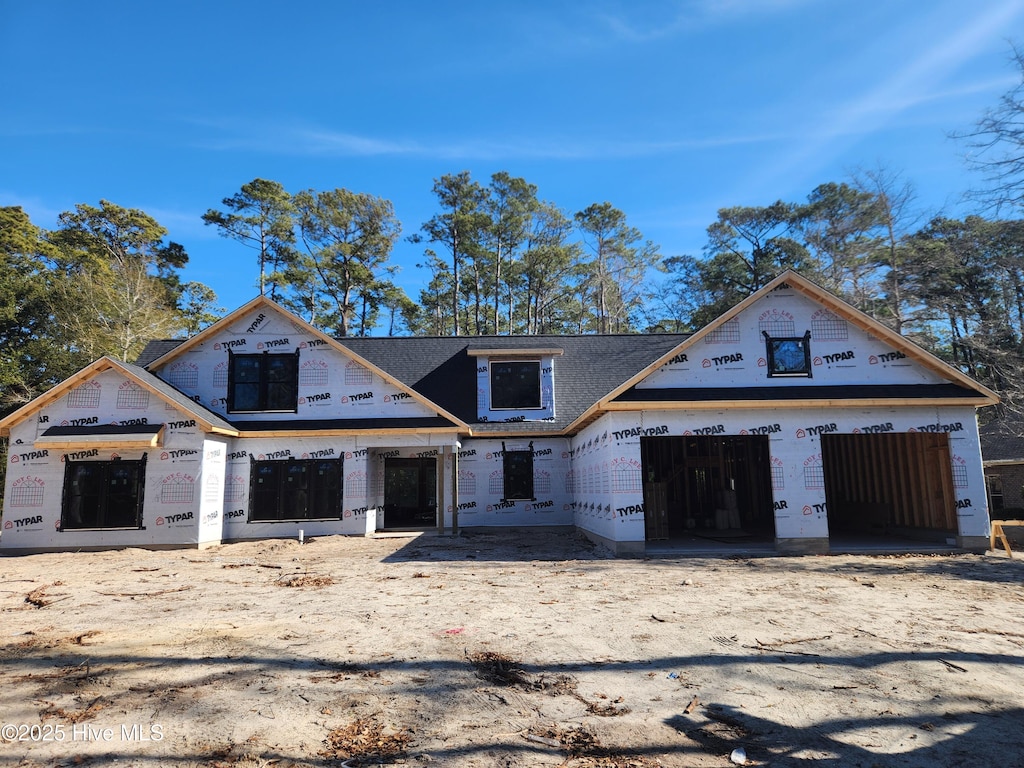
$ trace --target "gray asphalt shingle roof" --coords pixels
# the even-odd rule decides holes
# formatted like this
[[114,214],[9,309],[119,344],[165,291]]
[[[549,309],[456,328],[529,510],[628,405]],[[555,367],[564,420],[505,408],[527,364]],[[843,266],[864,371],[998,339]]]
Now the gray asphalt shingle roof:
[[1017,461],[1024,462],[1024,425],[1014,421],[1000,419],[984,425],[979,429],[983,461],[987,462],[996,461],[1006,462]]
[[[475,433],[531,433],[560,432],[599,400],[685,341],[689,334],[608,334],[602,335],[475,336],[449,337],[342,337],[337,342],[465,423],[471,424]],[[477,358],[468,354],[469,350],[493,349],[507,351],[538,348],[563,350],[554,360],[555,419],[546,421],[477,423]],[[157,340],[149,343],[135,364],[146,366],[184,342],[178,340]]]
[[[561,431],[603,397],[686,340],[687,334],[613,334],[609,335],[572,335],[441,337],[345,337],[339,342],[463,421],[473,425],[474,433],[501,432],[543,433]],[[554,385],[555,419],[551,421],[477,423],[477,358],[468,354],[469,350],[493,349],[509,351],[534,348],[559,348],[563,353],[554,358]]]
[[160,357],[176,348],[185,342],[185,340],[177,339],[164,339],[160,340],[150,340],[135,362],[135,366],[145,367]]

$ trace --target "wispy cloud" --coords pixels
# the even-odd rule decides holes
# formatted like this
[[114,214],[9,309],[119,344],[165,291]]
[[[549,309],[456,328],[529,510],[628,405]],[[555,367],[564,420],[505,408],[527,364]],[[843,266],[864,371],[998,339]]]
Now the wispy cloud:
[[942,102],[951,102],[960,98],[980,93],[990,94],[995,91],[1003,91],[1019,83],[1020,79],[1018,75],[1009,75],[999,78],[991,78],[968,83],[960,86],[915,92],[899,92],[896,99],[887,103],[880,100],[878,104],[878,111],[884,113],[897,113],[924,104]]
[[216,228],[205,224],[202,219],[203,210],[184,210],[180,208],[169,208],[156,205],[141,204],[136,206],[148,214],[167,230],[169,239],[178,241],[189,240],[217,240],[220,236]]
[[307,151],[313,154],[384,155],[417,153],[420,149],[418,143],[411,141],[397,141],[359,136],[354,134],[334,132],[325,130],[298,130],[295,137]]
[[342,156],[368,156],[414,154],[420,152],[420,147],[414,142],[396,141],[319,128],[271,124],[256,120],[228,120],[191,119],[186,120],[203,133],[192,141],[199,148],[217,151],[241,151],[274,154]]
[[937,86],[953,71],[991,43],[992,38],[1005,30],[1024,7],[1019,0],[1011,0],[978,17],[932,47],[892,76],[859,98],[852,101],[835,116],[837,120],[881,120],[922,100],[921,94],[938,93]]
[[[866,91],[811,120],[776,120],[768,131],[685,136],[649,134],[618,137],[577,132],[571,134],[493,135],[439,135],[433,138],[400,134],[374,135],[343,127],[249,118],[189,119],[192,146],[215,152],[256,153],[271,156],[342,158],[403,157],[466,161],[562,160],[619,159],[665,156],[740,146],[775,145],[771,154],[778,160],[764,174],[782,175],[792,168],[806,169],[841,151],[843,137],[851,141],[907,118],[913,108],[928,103],[954,102],[959,97],[1012,85],[1014,78],[978,81],[952,87],[945,85],[949,74],[998,36],[1024,8],[1024,0],[1007,0],[939,40],[912,61]],[[646,36],[669,34],[690,24],[722,22],[742,15],[780,13],[805,4],[809,0],[690,0],[675,4],[671,23],[645,26],[636,21],[636,14],[602,15],[603,23],[621,37],[640,40]],[[789,155],[781,155],[778,145],[789,142],[798,148]]]
[[909,110],[920,104],[954,98],[992,86],[992,82],[978,82],[954,88],[944,86],[947,79],[974,56],[991,46],[993,39],[1001,36],[1024,11],[1023,0],[1008,0],[970,19],[945,37],[935,39],[933,44],[906,65],[870,88],[823,115],[806,132],[803,140],[795,150],[763,168],[745,182],[753,188],[767,183],[777,187],[777,180],[814,173],[845,151],[850,143],[836,141],[837,137],[869,134],[883,130],[901,120]]
[[673,4],[657,5],[660,15],[654,18],[636,13],[636,4],[629,4],[619,12],[604,10],[595,15],[594,19],[616,38],[631,43],[645,43],[693,32],[717,25],[730,23],[742,18],[758,17],[791,11],[796,8],[806,5],[814,0],[682,0]]
[[64,212],[65,208],[54,208],[50,202],[43,201],[40,197],[29,197],[6,190],[0,189],[0,206],[7,207],[20,207],[26,212],[33,223],[37,226],[49,229],[55,225],[59,215]]
[[472,139],[455,136],[430,141],[401,137],[368,136],[321,127],[274,125],[245,120],[191,120],[192,125],[202,126],[204,133],[201,137],[192,139],[194,145],[205,150],[220,152],[253,152],[271,155],[315,157],[363,157],[402,156],[462,160],[556,159],[573,160],[643,157],[732,146],[771,143],[794,138],[793,134],[782,131],[662,140],[656,137],[643,139],[632,138],[536,135],[509,140],[501,137]]

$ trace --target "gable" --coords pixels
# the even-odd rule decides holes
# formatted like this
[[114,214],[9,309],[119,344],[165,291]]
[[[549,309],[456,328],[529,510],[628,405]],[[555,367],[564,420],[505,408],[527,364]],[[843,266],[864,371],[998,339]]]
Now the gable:
[[229,412],[229,384],[233,357],[239,355],[296,355],[297,406],[287,414],[270,409],[246,411],[244,417],[247,422],[293,420],[305,422],[328,419],[403,419],[434,416],[443,413],[400,383],[325,335],[268,301],[263,300],[248,305],[152,363],[150,367],[160,378],[226,418],[232,418],[238,414]]
[[[971,398],[981,405],[997,402],[997,396],[959,371],[794,273],[786,273],[681,345],[674,356],[635,384],[634,394],[626,399],[640,399],[642,390],[654,395],[657,390],[692,390],[704,393],[732,389],[757,390],[759,399],[807,397],[854,399],[901,396],[943,398]],[[807,349],[805,369],[781,373],[771,358],[781,338]]]
[[186,401],[178,402],[159,390],[159,382],[149,382],[133,375],[132,368],[118,366],[104,358],[64,384],[39,398],[3,421],[3,429],[10,432],[12,445],[33,446],[42,449],[73,449],[95,447],[122,448],[145,448],[162,446],[170,434],[185,431],[195,435],[208,430],[229,433],[229,426],[214,418],[212,423]]
[[[939,384],[949,381],[893,345],[869,333],[823,305],[790,288],[777,288],[703,336],[638,384],[638,388],[719,387],[788,387],[901,384]],[[806,376],[771,376],[769,370],[768,338],[801,339],[809,333],[809,370]]]

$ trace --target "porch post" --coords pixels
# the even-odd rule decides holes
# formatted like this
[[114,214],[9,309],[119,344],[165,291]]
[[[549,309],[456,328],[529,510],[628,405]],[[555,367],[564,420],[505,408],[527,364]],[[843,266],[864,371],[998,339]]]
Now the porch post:
[[458,534],[458,509],[459,505],[458,484],[458,460],[461,444],[457,443],[450,448],[452,455],[451,481],[452,499],[452,534]]
[[445,459],[450,448],[446,445],[441,447],[436,460],[438,464],[436,473],[436,485],[437,501],[436,501],[438,534],[443,534],[444,530],[444,523],[445,509],[444,505],[445,495]]

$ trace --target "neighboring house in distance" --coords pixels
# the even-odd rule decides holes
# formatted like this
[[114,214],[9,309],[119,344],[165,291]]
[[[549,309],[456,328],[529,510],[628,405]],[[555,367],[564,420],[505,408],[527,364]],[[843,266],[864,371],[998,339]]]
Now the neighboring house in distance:
[[983,426],[980,431],[983,460],[991,519],[1024,519],[1024,432],[1024,425],[997,420]]
[[981,549],[987,545],[989,518],[975,409],[998,402],[995,394],[800,276],[787,272],[695,334],[332,339],[261,296],[187,341],[153,341],[135,366],[105,357],[0,421],[0,433],[11,438],[1,548],[9,552],[139,546],[204,546],[231,540],[339,534],[363,535],[380,530],[528,527],[543,531],[572,526],[621,553],[643,553],[648,542],[695,534],[726,536],[741,532],[773,541],[780,552],[826,552],[836,534],[893,532]]

